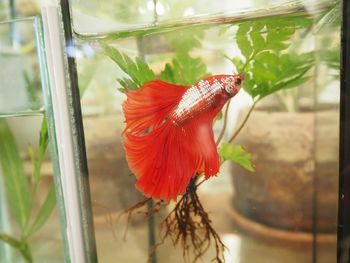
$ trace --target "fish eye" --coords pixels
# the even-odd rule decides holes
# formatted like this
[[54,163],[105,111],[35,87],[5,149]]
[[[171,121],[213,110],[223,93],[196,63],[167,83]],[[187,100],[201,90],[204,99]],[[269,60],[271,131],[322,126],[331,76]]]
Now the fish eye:
[[235,80],[235,83],[236,85],[240,85],[242,81],[240,80],[242,79],[238,78]]

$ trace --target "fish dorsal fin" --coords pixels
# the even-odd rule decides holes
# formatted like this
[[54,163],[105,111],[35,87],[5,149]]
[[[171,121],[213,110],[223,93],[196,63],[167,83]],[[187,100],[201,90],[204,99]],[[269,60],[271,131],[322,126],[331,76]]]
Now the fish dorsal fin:
[[159,80],[156,80],[145,83],[139,90],[127,90],[127,99],[123,105],[123,109],[125,116],[126,127],[124,133],[130,131],[135,134],[142,134],[148,129],[155,129],[162,123],[169,113],[179,102],[181,98],[188,88],[188,86],[184,86],[176,85]]

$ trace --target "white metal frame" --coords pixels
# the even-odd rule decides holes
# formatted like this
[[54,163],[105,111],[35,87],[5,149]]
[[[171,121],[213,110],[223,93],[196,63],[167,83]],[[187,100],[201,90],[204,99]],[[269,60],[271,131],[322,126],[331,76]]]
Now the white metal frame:
[[71,132],[69,108],[67,89],[67,84],[64,59],[64,47],[62,37],[63,34],[58,13],[58,9],[55,5],[47,4],[42,4],[41,9],[42,15],[44,36],[48,68],[48,72],[52,99],[53,111],[55,122],[57,145],[61,178],[62,190],[66,215],[67,228],[66,230],[68,242],[69,256],[71,262],[78,263],[82,263],[87,262],[87,258],[85,254],[82,218],[80,211],[79,192],[75,165],[73,141],[73,136]]

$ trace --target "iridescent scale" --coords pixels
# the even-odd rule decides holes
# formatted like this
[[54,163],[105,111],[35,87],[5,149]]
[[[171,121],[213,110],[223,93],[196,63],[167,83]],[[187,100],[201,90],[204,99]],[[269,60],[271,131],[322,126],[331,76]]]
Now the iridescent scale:
[[223,92],[224,87],[222,83],[218,79],[214,78],[212,81],[206,80],[200,80],[197,84],[192,86],[185,92],[176,108],[171,114],[169,118],[175,126],[179,126],[188,120],[193,118],[197,116],[212,106],[213,101],[215,96]]

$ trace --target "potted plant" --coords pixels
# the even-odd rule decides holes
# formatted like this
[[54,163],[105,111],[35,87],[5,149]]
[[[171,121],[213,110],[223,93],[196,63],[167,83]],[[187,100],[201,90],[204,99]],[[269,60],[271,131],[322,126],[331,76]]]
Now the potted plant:
[[[248,72],[245,82],[245,90],[254,98],[252,107],[241,112],[241,125],[238,129],[239,136],[234,135],[229,141],[243,145],[251,155],[255,170],[253,174],[238,166],[232,166],[233,183],[234,191],[232,215],[236,223],[243,229],[251,234],[277,242],[286,242],[301,246],[312,244],[314,230],[320,233],[318,240],[324,244],[335,243],[336,222],[338,146],[338,129],[337,110],[327,105],[318,104],[314,99],[326,85],[332,81],[329,77],[324,78],[320,82],[320,75],[309,76],[316,58],[315,70],[326,72],[325,77],[329,75],[330,70],[324,69],[320,60],[324,59],[325,63],[334,68],[339,67],[339,58],[337,54],[337,43],[333,44],[336,53],[322,50],[301,51],[300,43],[310,41],[306,34],[319,26],[320,22],[313,27],[305,21],[291,17],[289,21],[290,25],[285,24],[279,29],[280,21],[265,20],[240,24],[237,34],[237,44],[241,51],[244,59],[231,59],[237,66],[239,70]],[[274,94],[257,106],[260,100],[270,94]],[[304,28],[295,34],[293,29]],[[311,39],[323,36],[312,34]],[[327,14],[336,12],[337,6]]]

